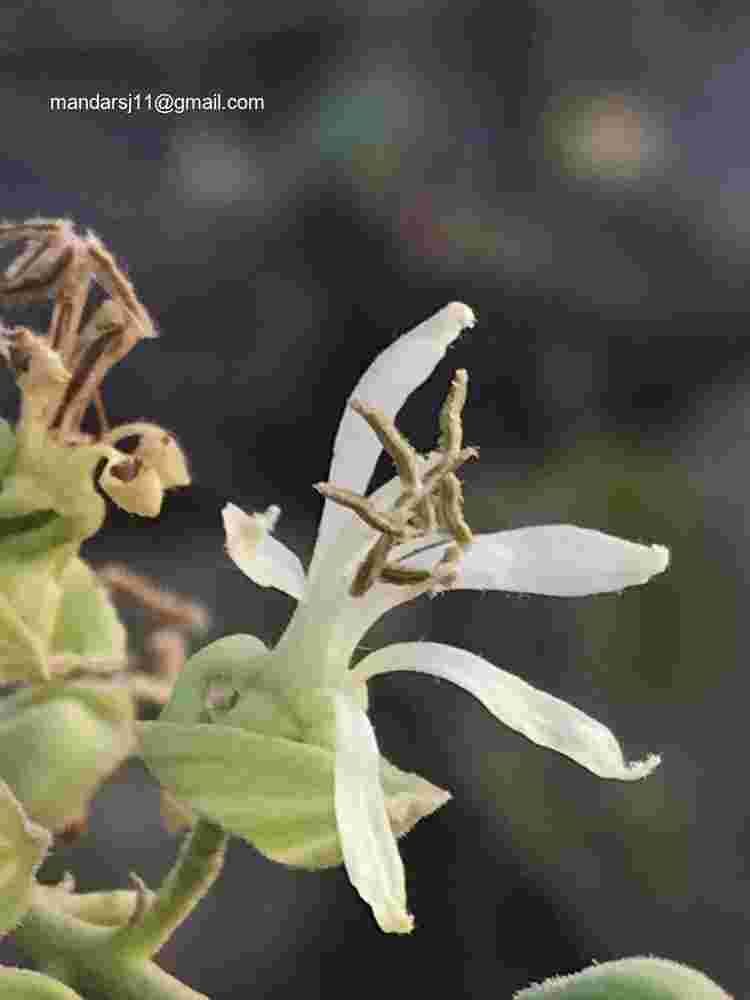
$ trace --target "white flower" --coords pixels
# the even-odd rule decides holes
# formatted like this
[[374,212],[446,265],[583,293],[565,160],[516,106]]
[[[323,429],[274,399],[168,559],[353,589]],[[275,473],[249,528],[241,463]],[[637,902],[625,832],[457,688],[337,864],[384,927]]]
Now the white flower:
[[[452,681],[475,696],[498,719],[537,744],[563,753],[602,778],[632,780],[645,776],[659,763],[656,756],[628,765],[612,732],[579,710],[466,651],[432,642],[397,643],[368,655],[352,669],[351,658],[367,630],[388,610],[423,593],[464,588],[572,596],[619,590],[645,581],[668,566],[668,551],[566,524],[474,536],[463,518],[458,467],[478,453],[462,444],[461,413],[466,397],[466,373],[459,370],[441,412],[438,448],[425,458],[416,454],[392,423],[408,396],[425,381],[462,330],[475,324],[470,308],[454,302],[396,341],[376,359],[357,385],[336,436],[329,482],[317,487],[327,497],[308,575],[296,556],[272,535],[280,510],[250,515],[231,503],[223,511],[229,556],[258,586],[279,588],[299,603],[277,647],[269,652],[254,638],[237,636],[222,640],[195,655],[162,718],[145,729],[144,758],[174,794],[282,861],[311,865],[343,859],[350,879],[385,931],[411,931],[403,868],[395,838],[444,803],[450,796],[417,776],[400,773],[382,758],[367,713],[366,683],[372,676],[399,670],[417,671]],[[364,497],[383,445],[395,461],[399,476],[368,497]],[[333,770],[334,853],[325,835],[325,766]],[[223,678],[236,693],[222,716],[205,712],[208,700],[221,707],[215,682]],[[249,782],[252,810],[238,802]],[[212,723],[185,727],[186,720]]]

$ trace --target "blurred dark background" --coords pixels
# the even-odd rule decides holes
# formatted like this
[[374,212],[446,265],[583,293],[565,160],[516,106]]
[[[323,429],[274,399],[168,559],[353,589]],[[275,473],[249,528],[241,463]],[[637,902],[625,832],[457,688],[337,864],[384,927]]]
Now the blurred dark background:
[[[175,430],[191,456],[195,485],[170,497],[157,523],[114,512],[87,552],[94,562],[116,557],[211,606],[214,636],[241,630],[274,641],[292,609],[287,597],[253,587],[223,555],[219,510],[228,499],[251,511],[278,502],[285,511],[277,533],[304,558],[312,551],[320,502],[310,485],[326,477],[330,448],[344,400],[373,355],[449,300],[470,303],[480,320],[402,413],[401,426],[423,450],[432,445],[435,413],[456,366],[471,371],[466,440],[482,446],[482,462],[464,475],[469,519],[477,531],[565,520],[673,548],[673,567],[645,588],[573,601],[465,592],[396,611],[366,639],[368,645],[427,637],[471,649],[580,707],[616,730],[631,758],[660,751],[664,765],[641,785],[607,784],[504,730],[465,694],[422,678],[388,677],[373,683],[373,714],[382,748],[398,763],[454,791],[454,801],[401,842],[418,929],[409,940],[382,936],[340,871],[306,874],[274,866],[237,841],[219,887],[164,951],[164,965],[210,996],[298,997],[440,990],[455,997],[505,997],[535,979],[614,957],[646,952],[695,964],[740,997],[747,979],[750,884],[746,780],[749,521],[747,510],[750,265],[750,16],[741,0],[434,2],[236,4],[135,0],[119,5],[47,1],[0,9],[1,216],[68,216],[99,233],[127,268],[163,336],[138,348],[108,379],[106,397],[112,423],[145,417]],[[135,764],[99,794],[89,834],[48,863],[50,878],[73,867],[83,888],[123,887],[131,868],[156,885],[176,846],[159,825],[157,790]],[[49,97],[140,94],[207,95],[263,97],[262,112],[50,112]],[[0,382],[5,411],[13,412],[15,390],[6,372]]]

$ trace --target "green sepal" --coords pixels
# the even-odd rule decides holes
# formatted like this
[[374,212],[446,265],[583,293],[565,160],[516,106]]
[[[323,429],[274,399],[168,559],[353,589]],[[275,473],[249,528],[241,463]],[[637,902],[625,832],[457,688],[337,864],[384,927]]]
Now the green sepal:
[[3,702],[0,714],[0,777],[7,782],[31,818],[52,830],[58,830],[85,816],[89,802],[99,786],[132,751],[134,744],[134,718],[132,698],[127,687],[104,681],[81,680],[72,682],[58,682],[23,690]]
[[[270,859],[292,866],[315,869],[337,865],[343,860],[334,808],[334,751],[321,746],[252,732],[219,724],[185,725],[159,721],[139,724],[143,758],[154,775],[177,799],[230,832],[245,839]],[[405,773],[381,757],[381,778],[389,817],[396,836],[406,832],[450,797],[416,774]]]
[[52,839],[48,831],[30,821],[8,785],[0,780],[0,936],[13,929],[24,915],[30,904],[34,881],[34,873],[45,857]]
[[247,689],[252,681],[262,669],[265,659],[269,654],[267,647],[257,638],[251,635],[237,634],[221,638],[209,644],[189,658],[181,672],[169,701],[162,711],[160,717],[160,722],[193,723],[206,721],[206,699],[212,684],[223,685],[239,694]]
[[66,547],[58,545],[36,554],[17,552],[19,537],[15,535],[5,538],[0,544],[0,682],[20,680],[30,682],[49,679],[48,660],[49,646],[61,597],[60,574],[71,553]]
[[672,961],[648,957],[636,957],[601,963],[570,976],[555,977],[543,983],[525,989],[514,995],[516,1000],[732,1000],[729,995],[701,972]]
[[85,657],[124,658],[127,644],[127,634],[107,591],[90,568],[83,560],[76,558],[68,564],[60,580],[62,592],[51,642],[52,652],[68,653]]
[[82,1000],[79,994],[59,981],[41,973],[24,969],[0,967],[0,1000]]
[[333,798],[334,753],[318,746],[247,732],[238,728],[216,724],[184,725],[159,721],[139,724],[142,754],[148,767],[167,789],[197,812],[248,841],[273,860],[310,869],[338,863],[340,859]]

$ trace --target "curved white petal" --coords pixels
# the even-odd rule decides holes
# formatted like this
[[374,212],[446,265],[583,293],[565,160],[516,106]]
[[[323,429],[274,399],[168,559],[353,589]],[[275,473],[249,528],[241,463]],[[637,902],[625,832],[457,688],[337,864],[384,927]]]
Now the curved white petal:
[[641,762],[627,763],[613,734],[603,725],[562,700],[536,689],[520,678],[498,668],[473,653],[437,643],[420,642],[394,644],[365,657],[352,672],[352,681],[363,682],[376,675],[401,670],[430,674],[450,681],[472,694],[498,719],[536,744],[562,753],[603,779],[635,780],[646,776],[658,765],[660,758],[654,754]]
[[[461,559],[459,579],[454,589],[493,589],[553,596],[577,596],[620,591],[629,586],[646,583],[652,576],[664,571],[669,563],[669,550],[660,545],[642,545],[594,530],[571,525],[549,525],[522,528],[476,536],[473,544]],[[441,558],[443,547],[437,546],[404,561],[405,566],[420,568],[432,567]]]
[[[449,304],[396,341],[378,356],[359,381],[350,399],[356,399],[394,418],[413,391],[427,379],[446,352],[447,348],[463,330],[475,324],[475,315],[468,306],[455,302]],[[339,486],[361,493],[366,492],[381,450],[381,445],[364,420],[347,405],[334,442],[333,455],[328,480]],[[313,566],[342,525],[353,516],[350,512],[328,500],[324,506],[313,562]]]
[[334,695],[336,713],[335,795],[335,812],[345,865],[350,881],[370,907],[381,929],[387,932],[407,933],[413,929],[413,920],[406,908],[406,893],[404,869],[387,814],[380,774],[381,761],[374,732],[366,714],[346,694],[338,693]]
[[259,586],[279,589],[299,601],[303,600],[305,589],[305,573],[299,558],[289,549],[270,534],[278,519],[280,512],[279,507],[269,507],[266,512],[249,515],[232,503],[227,503],[222,511],[226,537],[226,546],[229,556],[242,571]]

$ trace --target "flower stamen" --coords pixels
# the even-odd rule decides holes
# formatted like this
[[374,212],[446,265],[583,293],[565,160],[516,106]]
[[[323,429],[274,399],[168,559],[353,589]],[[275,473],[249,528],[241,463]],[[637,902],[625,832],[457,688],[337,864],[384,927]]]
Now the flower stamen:
[[[455,585],[459,563],[464,551],[473,542],[473,534],[464,517],[462,488],[456,472],[467,460],[479,457],[477,448],[463,446],[462,412],[467,399],[468,375],[463,369],[456,372],[439,417],[440,433],[434,464],[425,471],[425,463],[387,415],[354,399],[350,405],[368,424],[394,462],[403,490],[390,511],[377,510],[370,498],[329,483],[318,483],[315,488],[326,497],[354,512],[371,528],[380,534],[356,572],[350,588],[351,596],[362,596],[378,581],[403,586],[427,585],[432,592]],[[388,560],[392,551],[399,544],[432,535],[437,531],[445,532],[454,539],[433,570],[410,569]]]

